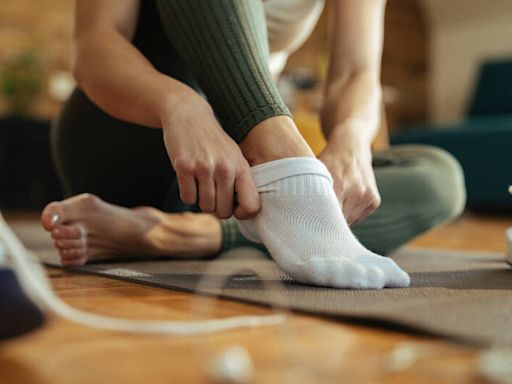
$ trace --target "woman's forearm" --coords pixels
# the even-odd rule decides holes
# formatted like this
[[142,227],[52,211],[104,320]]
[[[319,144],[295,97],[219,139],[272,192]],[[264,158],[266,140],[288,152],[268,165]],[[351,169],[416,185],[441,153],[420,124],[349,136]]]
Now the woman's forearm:
[[380,120],[381,102],[380,65],[382,52],[385,0],[333,0],[331,27],[331,56],[323,106],[321,115],[323,132],[329,140],[337,140],[345,135],[357,134],[361,139],[369,144],[377,132]]
[[76,39],[76,51],[73,69],[75,77],[80,87],[88,96],[95,103],[106,112],[119,119],[155,128],[161,128],[161,116],[170,105],[176,105],[184,100],[195,91],[186,85],[157,71],[147,59],[122,35],[114,29],[102,30],[98,29],[82,35]]
[[381,87],[379,82],[375,80],[374,75],[363,72],[353,74],[349,77],[331,82],[326,92],[323,106],[321,112],[322,130],[327,139],[331,142],[335,141],[339,142],[344,141],[346,136],[358,136],[361,142],[369,145],[377,133],[380,124],[381,112]]

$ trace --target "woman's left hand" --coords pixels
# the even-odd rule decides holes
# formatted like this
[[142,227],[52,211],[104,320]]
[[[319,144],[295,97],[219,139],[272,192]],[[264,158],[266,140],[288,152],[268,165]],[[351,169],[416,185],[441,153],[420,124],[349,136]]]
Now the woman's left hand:
[[331,173],[334,181],[334,188],[344,215],[349,225],[355,224],[363,220],[372,213],[379,207],[381,200],[372,166],[372,155],[370,146],[366,143],[362,143],[359,139],[354,137],[350,138],[346,138],[342,141],[330,142],[318,157],[327,167]]

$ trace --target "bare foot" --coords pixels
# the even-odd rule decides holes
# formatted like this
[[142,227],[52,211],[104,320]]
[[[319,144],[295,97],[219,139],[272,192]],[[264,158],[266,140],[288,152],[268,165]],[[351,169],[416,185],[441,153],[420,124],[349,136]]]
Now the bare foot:
[[214,216],[207,214],[182,213],[170,214],[148,207],[129,209],[109,204],[92,194],[83,194],[62,201],[48,204],[42,213],[41,220],[43,227],[51,234],[64,266],[80,266],[90,261],[120,256],[181,256],[186,257],[211,256],[220,250],[222,240],[220,223]]

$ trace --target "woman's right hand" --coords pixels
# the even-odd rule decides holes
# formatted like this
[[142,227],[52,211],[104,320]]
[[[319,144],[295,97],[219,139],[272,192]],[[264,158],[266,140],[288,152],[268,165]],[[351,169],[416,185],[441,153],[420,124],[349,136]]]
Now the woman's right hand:
[[[166,149],[178,179],[181,200],[188,204],[194,204],[198,199],[200,208],[203,212],[214,213],[220,218],[230,218],[233,214],[239,219],[245,219],[256,215],[260,208],[260,198],[250,172],[250,166],[236,143],[227,135],[218,122],[209,104],[200,96],[191,91],[181,102],[170,105],[165,105],[160,115]],[[238,205],[235,210],[235,194]]]

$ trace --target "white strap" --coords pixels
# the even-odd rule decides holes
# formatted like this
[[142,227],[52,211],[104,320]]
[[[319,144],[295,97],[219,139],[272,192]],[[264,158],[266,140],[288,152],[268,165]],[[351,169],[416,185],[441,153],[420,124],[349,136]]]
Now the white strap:
[[28,251],[3,219],[0,213],[0,240],[6,249],[7,259],[11,262],[18,279],[27,295],[43,309],[47,309],[71,321],[88,326],[109,330],[142,333],[159,333],[177,335],[205,334],[247,327],[257,327],[281,324],[285,319],[285,315],[251,316],[244,316],[198,321],[139,321],[98,315],[75,309],[61,300],[54,294],[46,276],[45,271],[37,257]]

